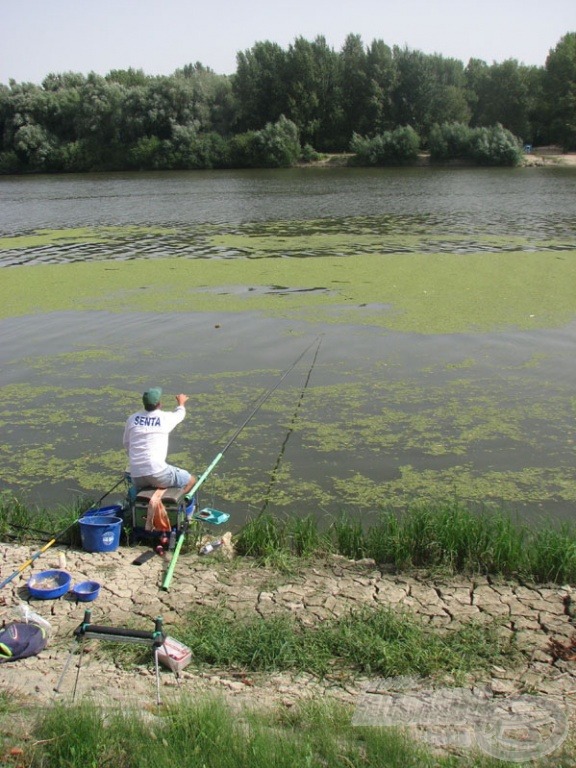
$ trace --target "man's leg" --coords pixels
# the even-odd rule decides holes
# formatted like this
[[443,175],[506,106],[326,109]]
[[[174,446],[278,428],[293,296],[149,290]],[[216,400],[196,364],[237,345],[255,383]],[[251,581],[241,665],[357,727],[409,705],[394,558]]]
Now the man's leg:
[[196,482],[196,477],[187,471],[177,467],[170,467],[173,474],[172,484],[178,488],[182,488],[185,495],[192,489]]
[[195,484],[197,480],[197,478],[193,475],[191,475],[191,478],[184,488],[184,493],[185,495],[192,489]]

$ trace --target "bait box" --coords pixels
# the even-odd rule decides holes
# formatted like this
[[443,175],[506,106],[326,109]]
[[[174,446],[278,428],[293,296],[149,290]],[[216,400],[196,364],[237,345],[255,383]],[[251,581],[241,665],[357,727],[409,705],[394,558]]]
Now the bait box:
[[227,521],[230,517],[229,513],[224,512],[208,507],[206,507],[193,514],[193,519],[199,521],[219,525]]
[[158,661],[175,673],[179,672],[189,664],[192,658],[191,649],[182,643],[169,636],[168,635],[158,650]]

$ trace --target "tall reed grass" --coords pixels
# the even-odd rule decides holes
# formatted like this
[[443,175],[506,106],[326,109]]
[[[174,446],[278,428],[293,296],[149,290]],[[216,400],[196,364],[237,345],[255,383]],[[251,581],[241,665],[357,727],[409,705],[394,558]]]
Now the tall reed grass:
[[278,518],[267,515],[252,519],[241,531],[235,540],[239,554],[269,558],[273,553],[288,552],[303,554],[302,547],[295,546],[295,531],[306,530],[306,540],[310,543],[304,553],[327,552],[341,554],[352,559],[373,558],[379,565],[401,570],[412,568],[442,569],[452,573],[486,574],[519,577],[537,582],[570,583],[576,581],[576,529],[570,524],[555,526],[550,522],[535,526],[519,524],[503,511],[484,510],[476,512],[459,503],[448,502],[433,504],[415,504],[402,513],[386,511],[371,517],[369,522],[341,515],[322,528],[317,518],[310,516],[304,519]]

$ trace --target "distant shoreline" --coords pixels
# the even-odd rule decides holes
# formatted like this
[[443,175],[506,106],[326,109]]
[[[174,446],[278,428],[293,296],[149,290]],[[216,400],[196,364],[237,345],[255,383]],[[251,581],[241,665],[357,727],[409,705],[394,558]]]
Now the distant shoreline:
[[[523,161],[519,167],[576,166],[576,153],[563,153],[559,147],[535,147],[531,152],[524,155]],[[354,154],[350,153],[325,154],[319,160],[299,163],[297,167],[332,167],[336,168],[355,167],[352,161]],[[421,153],[415,161],[397,167],[426,167],[430,166],[439,167],[480,167],[465,160],[455,159],[444,161],[432,161],[428,153]]]

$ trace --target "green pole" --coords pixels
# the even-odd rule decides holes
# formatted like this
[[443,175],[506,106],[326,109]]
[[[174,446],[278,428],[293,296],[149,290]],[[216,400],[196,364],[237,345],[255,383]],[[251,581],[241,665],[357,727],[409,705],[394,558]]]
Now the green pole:
[[[167,592],[173,577],[173,573],[175,569],[179,554],[185,539],[185,527],[184,525],[179,534],[175,548],[162,584],[162,589]],[[220,452],[201,476],[190,491],[189,495],[193,496],[216,466],[223,456],[223,452]]]

